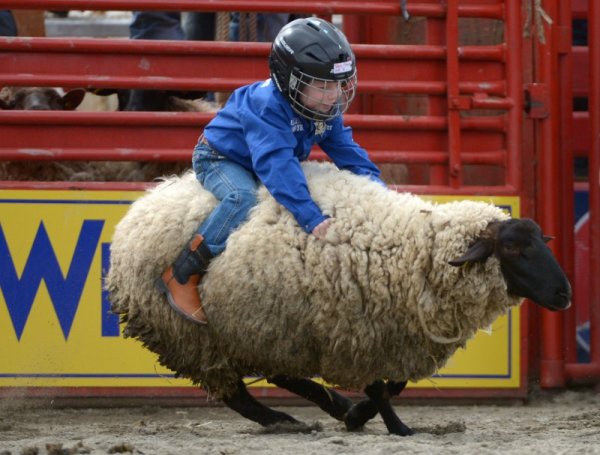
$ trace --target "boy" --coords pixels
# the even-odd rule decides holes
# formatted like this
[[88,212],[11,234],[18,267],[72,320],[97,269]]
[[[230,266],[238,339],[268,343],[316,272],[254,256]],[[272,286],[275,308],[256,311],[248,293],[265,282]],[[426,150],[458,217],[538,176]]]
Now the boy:
[[193,166],[199,182],[219,200],[219,204],[202,224],[186,248],[156,282],[166,295],[171,306],[187,319],[206,325],[206,317],[199,296],[198,285],[212,258],[223,251],[229,234],[245,220],[249,211],[256,203],[257,186],[262,182],[277,201],[289,210],[304,230],[320,239],[324,238],[332,220],[323,214],[311,197],[300,162],[307,159],[313,144],[317,143],[339,168],[361,175],[367,175],[383,184],[379,178],[380,171],[369,159],[366,152],[353,141],[351,130],[343,125],[342,115],[348,108],[354,97],[357,83],[355,57],[345,36],[330,23],[318,18],[306,18],[293,21],[283,27],[273,42],[269,60],[271,79],[239,88],[233,93],[225,106],[205,128],[194,151]]

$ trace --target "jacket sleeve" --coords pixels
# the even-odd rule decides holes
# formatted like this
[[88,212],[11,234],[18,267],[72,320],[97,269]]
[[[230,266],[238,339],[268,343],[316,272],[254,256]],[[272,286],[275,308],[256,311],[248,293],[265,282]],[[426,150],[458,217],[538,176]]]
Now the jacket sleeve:
[[240,114],[241,121],[246,139],[251,152],[253,169],[257,176],[276,200],[291,212],[301,227],[309,234],[320,223],[327,218],[321,211],[310,195],[307,182],[299,161],[294,154],[293,149],[296,139],[291,131],[288,119],[283,115],[277,115],[271,112],[259,115],[246,108]]

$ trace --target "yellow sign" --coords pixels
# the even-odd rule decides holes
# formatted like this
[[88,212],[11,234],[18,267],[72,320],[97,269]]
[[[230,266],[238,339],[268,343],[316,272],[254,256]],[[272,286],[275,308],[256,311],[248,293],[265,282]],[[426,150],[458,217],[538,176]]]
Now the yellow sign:
[[[121,337],[118,317],[109,312],[110,305],[101,284],[109,263],[109,246],[115,226],[141,192],[91,191],[0,190],[0,383],[0,387],[177,387],[190,385],[190,381],[173,378],[173,373],[159,365],[154,354],[143,348],[139,342]],[[520,386],[520,332],[519,309],[513,309],[510,313],[494,322],[490,335],[481,333],[469,342],[468,349],[457,353],[435,377],[412,385],[413,387],[456,388],[511,388]],[[473,200],[486,200],[506,208],[516,217],[520,216],[518,197],[467,197]],[[431,197],[440,202],[459,199],[455,197]]]

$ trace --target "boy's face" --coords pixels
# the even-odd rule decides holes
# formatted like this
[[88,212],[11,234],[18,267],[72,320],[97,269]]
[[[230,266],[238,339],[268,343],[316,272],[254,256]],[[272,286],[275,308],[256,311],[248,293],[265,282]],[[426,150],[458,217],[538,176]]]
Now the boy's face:
[[300,94],[300,101],[307,109],[325,114],[330,112],[331,110],[337,103],[342,94],[339,82],[318,80],[313,80],[311,83],[306,85]]
[[299,78],[292,74],[290,77],[290,95],[289,99],[295,111],[306,118],[314,120],[326,120],[331,119],[343,114],[347,110],[355,95],[357,82],[355,73],[346,79],[337,81],[313,78],[303,73]]

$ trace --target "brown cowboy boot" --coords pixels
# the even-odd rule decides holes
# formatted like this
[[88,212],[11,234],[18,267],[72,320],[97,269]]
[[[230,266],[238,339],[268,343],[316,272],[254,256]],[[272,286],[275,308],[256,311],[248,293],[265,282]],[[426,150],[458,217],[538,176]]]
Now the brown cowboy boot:
[[207,324],[207,319],[199,295],[198,286],[202,277],[206,271],[209,263],[213,256],[204,243],[203,235],[195,234],[189,244],[180,254],[173,264],[168,268],[156,282],[158,287],[166,296],[171,307],[184,317],[196,323]]

